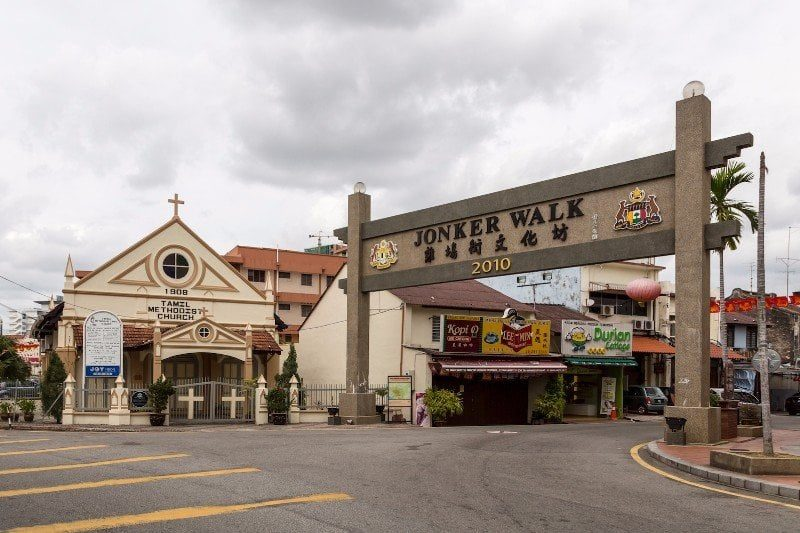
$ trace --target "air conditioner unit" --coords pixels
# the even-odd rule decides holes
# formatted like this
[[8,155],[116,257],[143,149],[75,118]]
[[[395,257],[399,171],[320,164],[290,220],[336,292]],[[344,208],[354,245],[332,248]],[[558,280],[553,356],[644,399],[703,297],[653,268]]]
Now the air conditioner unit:
[[643,320],[637,319],[635,319],[631,322],[633,322],[633,329],[636,330],[640,330],[644,329],[643,326]]
[[643,329],[649,331],[655,330],[654,329],[654,325],[653,321],[649,320],[643,320]]
[[615,314],[615,310],[614,306],[610,305],[602,305],[601,308],[600,315],[605,316],[610,316]]

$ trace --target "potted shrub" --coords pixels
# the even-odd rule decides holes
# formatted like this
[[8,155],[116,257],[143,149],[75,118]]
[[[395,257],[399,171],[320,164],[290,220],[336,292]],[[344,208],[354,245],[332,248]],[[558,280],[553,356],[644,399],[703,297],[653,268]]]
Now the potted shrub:
[[[384,387],[375,390],[376,397],[380,397],[385,399],[388,394],[388,388]],[[380,414],[383,421],[383,417],[385,408],[385,403],[382,405],[376,405],[376,414]]]
[[0,421],[8,423],[12,419],[13,415],[14,407],[12,403],[7,401],[2,401],[0,404]]
[[539,414],[547,423],[562,423],[566,402],[563,384],[563,376],[559,375],[550,378],[545,389],[545,393],[534,401],[534,412]]
[[288,395],[285,389],[277,387],[270,390],[267,395],[267,405],[270,419],[273,424],[278,425],[284,425],[287,423],[288,411]]
[[163,426],[167,415],[163,412],[167,407],[169,399],[175,392],[171,379],[162,379],[160,376],[159,379],[148,387],[150,397],[148,402],[149,406],[153,411],[149,416],[150,422],[152,426]]
[[446,424],[446,419],[451,416],[463,413],[463,402],[461,398],[458,394],[446,389],[430,388],[426,390],[424,400],[434,426],[442,426]]
[[35,406],[35,402],[29,399],[22,399],[17,402],[18,407],[22,411],[24,420],[26,422],[33,422],[34,418]]
[[531,418],[531,423],[534,425],[542,425],[544,422],[546,417],[544,412],[540,409],[535,406],[532,411]]

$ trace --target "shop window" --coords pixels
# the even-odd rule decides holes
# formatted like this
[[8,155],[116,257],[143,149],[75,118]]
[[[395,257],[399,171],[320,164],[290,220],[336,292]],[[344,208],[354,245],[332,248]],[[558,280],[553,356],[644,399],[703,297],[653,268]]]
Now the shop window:
[[301,274],[301,285],[306,286],[311,286],[312,284],[312,275],[310,274]]
[[308,317],[311,313],[313,306],[309,304],[305,304],[301,305],[301,316],[304,317]]
[[280,272],[279,271],[278,276],[280,279],[290,279],[291,277],[291,273],[289,272]]
[[252,282],[257,282],[261,283],[265,282],[266,274],[264,270],[260,270],[248,269],[247,274],[247,279]]
[[431,317],[432,330],[431,331],[431,342],[441,342],[441,317],[437,315]]
[[746,334],[746,348],[749,350],[754,350],[758,347],[757,336],[757,327],[747,327]]
[[278,305],[278,309],[281,311],[290,311],[291,309],[291,304],[287,303],[279,303]]
[[589,307],[589,312],[600,314],[603,306],[611,306],[616,314],[647,317],[648,315],[648,309],[650,304],[646,303],[643,304],[632,300],[627,295],[600,291],[591,291],[588,296],[593,301],[593,305]]

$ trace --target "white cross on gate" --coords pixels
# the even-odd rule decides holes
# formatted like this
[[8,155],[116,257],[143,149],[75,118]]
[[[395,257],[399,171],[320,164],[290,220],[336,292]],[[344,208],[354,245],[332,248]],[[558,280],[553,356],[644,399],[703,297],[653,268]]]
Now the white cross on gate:
[[204,396],[194,396],[194,388],[188,388],[188,395],[184,396],[179,396],[178,400],[182,402],[188,402],[187,411],[187,420],[193,420],[194,416],[195,402],[204,402]]
[[222,401],[230,403],[230,418],[232,419],[236,418],[236,402],[244,402],[246,398],[243,396],[241,397],[237,396],[237,388],[231,388],[231,396],[222,396]]

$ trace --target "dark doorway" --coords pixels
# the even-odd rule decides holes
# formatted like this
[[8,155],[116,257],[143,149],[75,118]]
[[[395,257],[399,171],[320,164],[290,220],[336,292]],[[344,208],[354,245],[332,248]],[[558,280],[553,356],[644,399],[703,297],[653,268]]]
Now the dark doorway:
[[434,376],[433,383],[435,387],[443,388],[458,392],[463,388],[462,397],[464,404],[464,414],[447,419],[448,425],[491,425],[526,424],[528,416],[528,380],[468,380],[448,377]]

